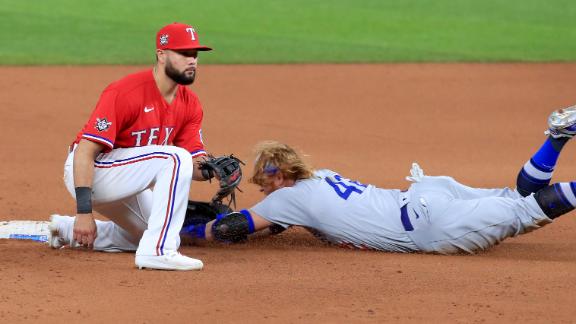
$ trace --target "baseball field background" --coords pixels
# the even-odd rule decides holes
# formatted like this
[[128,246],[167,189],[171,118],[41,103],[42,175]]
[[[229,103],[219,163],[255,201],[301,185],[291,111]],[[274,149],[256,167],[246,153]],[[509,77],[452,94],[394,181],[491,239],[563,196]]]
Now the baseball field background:
[[515,1],[493,0],[478,1],[472,0],[334,0],[328,1],[308,0],[218,0],[175,1],[53,0],[49,1],[33,0],[22,1],[0,0],[0,50],[1,64],[147,64],[153,61],[153,43],[149,37],[168,21],[188,21],[197,26],[202,38],[217,50],[202,63],[283,63],[440,62],[463,61],[469,62],[518,61],[568,61],[576,59],[576,2],[569,0],[535,0]]
[[[417,161],[429,175],[449,175],[468,185],[483,187],[514,186],[518,171],[542,143],[549,111],[576,103],[576,0],[482,1],[464,0],[332,1],[231,1],[0,0],[0,220],[47,220],[51,213],[74,214],[74,203],[61,181],[67,147],[85,122],[105,86],[127,74],[151,67],[154,62],[154,36],[159,28],[175,20],[195,25],[202,41],[216,50],[201,54],[197,80],[192,86],[204,106],[203,136],[208,150],[217,155],[233,153],[246,162],[245,176],[251,175],[253,145],[263,139],[276,139],[302,150],[315,167],[326,167],[379,187],[404,189],[411,162]],[[297,227],[273,237],[257,236],[240,245],[205,244],[181,247],[181,253],[204,260],[205,268],[199,272],[138,271],[134,266],[134,254],[52,249],[33,241],[0,240],[0,323],[512,323],[573,323],[576,318],[576,216],[573,212],[532,233],[507,240],[492,249],[475,255],[446,256],[349,250],[328,246]],[[573,181],[576,174],[576,143],[566,144],[552,181]],[[238,208],[250,207],[262,197],[255,186],[243,182]],[[214,183],[193,183],[191,198],[207,201],[216,189]]]

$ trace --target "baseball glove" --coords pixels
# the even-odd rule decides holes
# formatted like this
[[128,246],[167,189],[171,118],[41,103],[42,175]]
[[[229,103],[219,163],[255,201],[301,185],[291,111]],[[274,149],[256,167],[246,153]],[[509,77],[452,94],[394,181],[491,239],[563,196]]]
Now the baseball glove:
[[229,207],[232,203],[235,208],[235,190],[237,189],[241,191],[238,186],[242,178],[242,171],[240,165],[245,165],[242,161],[232,155],[224,156],[218,157],[208,156],[206,160],[200,162],[199,167],[205,179],[209,179],[216,177],[219,181],[219,189],[212,199],[212,204],[221,204],[224,198],[229,197],[230,199],[228,205]]
[[186,214],[183,226],[185,228],[190,226],[203,225],[215,219],[220,214],[228,214],[234,211],[230,207],[225,205],[220,202],[206,202],[189,200],[186,212]]
[[[235,212],[230,207],[220,202],[207,202],[190,200],[189,199],[184,222],[181,231],[182,237],[191,238],[205,238],[205,225],[211,221],[219,217],[225,217],[229,214]],[[269,232],[272,236],[283,232],[286,228],[277,224],[273,224],[269,226]],[[247,234],[245,238],[233,242],[236,243],[245,242],[247,239]]]

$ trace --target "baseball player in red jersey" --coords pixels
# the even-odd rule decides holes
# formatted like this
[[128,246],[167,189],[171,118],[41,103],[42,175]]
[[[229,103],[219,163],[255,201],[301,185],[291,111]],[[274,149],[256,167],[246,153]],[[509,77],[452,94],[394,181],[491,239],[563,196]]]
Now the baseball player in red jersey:
[[[196,165],[205,154],[201,128],[203,113],[199,98],[186,86],[193,83],[196,75],[199,51],[208,51],[212,49],[200,44],[196,30],[191,26],[180,23],[173,23],[161,28],[156,37],[156,51],[157,61],[153,68],[127,76],[109,85],[103,92],[91,116],[71,146],[71,151],[66,162],[64,179],[67,188],[77,202],[76,218],[59,216],[55,231],[61,233],[53,238],[51,244],[74,243],[105,251],[136,251],[135,263],[138,268],[177,270],[201,270],[204,264],[199,260],[184,256],[177,252],[180,244],[179,234],[184,220],[191,180],[207,180]],[[110,222],[94,221],[93,209],[109,218]],[[64,237],[71,238],[72,242],[61,242]]]

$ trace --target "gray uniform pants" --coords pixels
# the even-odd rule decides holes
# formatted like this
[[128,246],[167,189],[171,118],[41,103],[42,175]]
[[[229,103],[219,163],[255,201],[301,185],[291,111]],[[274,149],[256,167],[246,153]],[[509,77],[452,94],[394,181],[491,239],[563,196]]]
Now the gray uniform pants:
[[447,254],[463,252],[469,253],[490,248],[506,238],[525,233],[552,222],[543,212],[532,195],[523,198],[517,191],[508,188],[496,189],[481,189],[473,188],[460,184],[450,177],[443,176],[437,177],[425,176],[418,182],[412,184],[406,194],[408,203],[407,208],[409,221],[412,226],[412,230],[407,232],[417,246],[424,252]]

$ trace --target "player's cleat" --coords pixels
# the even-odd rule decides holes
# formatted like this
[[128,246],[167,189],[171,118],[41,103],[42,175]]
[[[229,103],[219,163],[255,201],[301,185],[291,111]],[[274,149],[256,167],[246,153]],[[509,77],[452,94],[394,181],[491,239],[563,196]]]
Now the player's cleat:
[[151,269],[170,270],[201,270],[203,267],[203,262],[200,260],[188,257],[174,251],[172,251],[164,255],[158,256],[148,256],[136,255],[135,260],[135,265],[140,269],[147,268]]
[[549,129],[544,133],[555,138],[572,138],[576,133],[576,105],[570,107],[557,110],[551,113],[548,119],[548,123]]
[[63,223],[67,220],[73,218],[69,216],[63,216],[56,214],[50,216],[50,223],[48,226],[49,232],[49,236],[47,242],[51,248],[57,249],[61,248],[70,243],[64,236],[64,230]]

